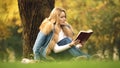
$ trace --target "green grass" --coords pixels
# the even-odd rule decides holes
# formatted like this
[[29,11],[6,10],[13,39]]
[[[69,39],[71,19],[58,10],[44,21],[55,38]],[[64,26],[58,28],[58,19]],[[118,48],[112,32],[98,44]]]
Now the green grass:
[[117,62],[113,61],[60,61],[58,62],[46,62],[36,63],[24,64],[19,62],[9,63],[8,62],[4,63],[0,62],[0,68],[120,68],[120,61],[115,61]]

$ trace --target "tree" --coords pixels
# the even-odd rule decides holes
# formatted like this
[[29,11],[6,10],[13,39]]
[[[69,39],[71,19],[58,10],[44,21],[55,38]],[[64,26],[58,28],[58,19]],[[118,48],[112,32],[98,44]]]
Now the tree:
[[18,3],[20,14],[21,19],[23,28],[23,57],[30,58],[30,54],[32,54],[32,48],[34,44],[37,34],[39,30],[39,27],[41,23],[46,16],[47,18],[50,12],[54,7],[54,4],[55,0],[18,0]]

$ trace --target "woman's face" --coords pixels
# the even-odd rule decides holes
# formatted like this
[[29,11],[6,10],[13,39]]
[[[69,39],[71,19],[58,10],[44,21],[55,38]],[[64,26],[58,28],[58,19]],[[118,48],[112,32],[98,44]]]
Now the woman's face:
[[60,16],[59,17],[59,24],[65,23],[66,19],[66,15],[65,12],[61,12]]

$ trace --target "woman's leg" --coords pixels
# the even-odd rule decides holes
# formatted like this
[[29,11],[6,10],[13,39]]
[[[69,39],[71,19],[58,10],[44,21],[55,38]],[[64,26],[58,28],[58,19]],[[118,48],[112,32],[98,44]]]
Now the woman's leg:
[[84,53],[79,49],[74,46],[67,51],[71,52],[69,53],[76,57],[79,56],[86,56],[87,58],[91,57],[89,55]]
[[44,42],[46,38],[46,35],[44,34],[40,31],[37,36],[35,43],[33,47],[33,51],[34,57],[35,60],[39,60],[40,58],[40,51],[39,53],[40,49],[45,42]]

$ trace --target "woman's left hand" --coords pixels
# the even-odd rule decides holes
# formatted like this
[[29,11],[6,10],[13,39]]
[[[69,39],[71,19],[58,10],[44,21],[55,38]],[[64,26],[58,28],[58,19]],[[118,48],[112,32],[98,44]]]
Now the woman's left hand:
[[61,26],[67,26],[68,24],[64,22],[65,23],[60,23]]

